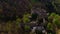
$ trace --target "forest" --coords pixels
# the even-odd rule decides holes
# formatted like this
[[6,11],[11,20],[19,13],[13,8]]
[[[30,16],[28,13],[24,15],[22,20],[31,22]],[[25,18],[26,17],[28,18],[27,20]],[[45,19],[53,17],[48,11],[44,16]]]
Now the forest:
[[0,34],[60,34],[60,0],[0,0]]

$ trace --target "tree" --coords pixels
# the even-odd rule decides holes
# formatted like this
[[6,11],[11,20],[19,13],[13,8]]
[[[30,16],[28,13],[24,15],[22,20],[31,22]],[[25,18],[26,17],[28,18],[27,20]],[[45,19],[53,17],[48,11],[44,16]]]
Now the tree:
[[53,22],[59,29],[60,27],[60,16],[58,15],[57,14],[53,20]]

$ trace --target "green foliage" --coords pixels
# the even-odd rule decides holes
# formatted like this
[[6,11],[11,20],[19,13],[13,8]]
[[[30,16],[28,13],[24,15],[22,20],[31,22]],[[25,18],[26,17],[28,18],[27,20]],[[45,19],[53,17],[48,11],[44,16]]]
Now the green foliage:
[[49,17],[48,18],[48,19],[52,17],[55,17],[56,14],[55,13],[51,13]]
[[26,23],[30,21],[29,16],[31,15],[27,13],[28,14],[24,14],[23,18],[23,22]]
[[51,14],[48,18],[49,21],[52,21],[54,18],[56,14],[55,13],[51,13]]
[[53,19],[51,20],[53,23],[54,24],[58,27],[60,27],[60,16],[57,14],[53,13],[47,18],[49,19]]
[[55,13],[51,13],[50,17],[51,16],[55,16],[56,14]]
[[18,18],[16,20],[16,27],[19,27],[21,20],[22,19]]
[[21,21],[21,19],[19,18],[16,19],[16,24],[20,23]]
[[25,26],[25,30],[29,30],[30,28],[30,26],[26,25]]
[[53,26],[52,23],[48,23],[47,26],[48,31],[49,30],[53,30]]
[[59,27],[60,29],[60,16],[56,16],[56,17],[53,21],[53,23],[57,25],[57,27]]

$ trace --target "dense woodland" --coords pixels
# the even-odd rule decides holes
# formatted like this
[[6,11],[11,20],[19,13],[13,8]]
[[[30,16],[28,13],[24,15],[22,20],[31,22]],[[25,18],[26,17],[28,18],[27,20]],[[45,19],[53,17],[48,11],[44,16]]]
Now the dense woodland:
[[[36,15],[34,16],[31,14],[32,13],[32,11],[35,11],[35,8],[37,10],[36,8],[39,8],[39,10],[42,10],[42,9],[46,11],[46,13],[41,11],[41,13],[38,14],[43,14],[39,16],[39,18],[38,18],[39,20],[36,21],[39,21],[39,23],[38,24],[40,24],[40,22],[41,20],[40,19],[41,19],[41,16],[44,18],[46,18],[45,23],[42,24],[45,26],[45,29],[47,34],[60,34],[60,0],[0,0],[0,34],[36,34],[36,32],[31,32],[32,29],[33,27],[33,26],[36,26],[37,23],[31,23],[31,22],[35,22],[33,20],[36,20],[35,18]],[[30,17],[33,16],[33,18]],[[50,33],[50,31],[53,31]],[[37,11],[37,13],[39,12]],[[49,14],[47,15],[47,14]],[[43,16],[42,15],[43,15]],[[45,17],[46,16],[46,17]],[[34,19],[33,19],[34,18]],[[40,20],[40,21],[39,20]]]

